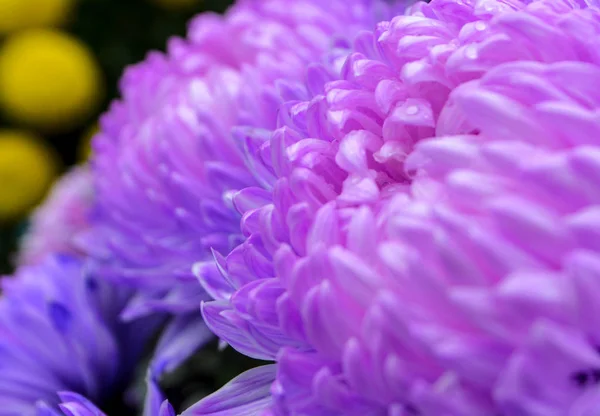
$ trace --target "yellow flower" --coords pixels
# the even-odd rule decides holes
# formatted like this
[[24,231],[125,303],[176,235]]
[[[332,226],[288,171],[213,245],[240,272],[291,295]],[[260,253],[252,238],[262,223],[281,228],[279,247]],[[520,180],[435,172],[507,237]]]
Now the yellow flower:
[[101,94],[101,75],[95,59],[86,46],[66,33],[49,29],[32,29],[17,34],[9,38],[0,49],[0,104],[8,116],[19,122],[48,131],[66,131],[78,125],[88,117],[96,107]]
[[10,220],[25,214],[38,202],[42,199],[58,173],[58,161],[54,151],[40,139],[30,134],[24,132],[7,130],[0,130],[0,222]]
[[57,26],[62,24],[68,19],[69,15],[73,8],[75,0],[0,0],[0,34],[5,34],[17,30],[39,26]]
[[175,10],[180,10],[188,8],[200,3],[200,0],[151,0],[156,4],[166,9]]

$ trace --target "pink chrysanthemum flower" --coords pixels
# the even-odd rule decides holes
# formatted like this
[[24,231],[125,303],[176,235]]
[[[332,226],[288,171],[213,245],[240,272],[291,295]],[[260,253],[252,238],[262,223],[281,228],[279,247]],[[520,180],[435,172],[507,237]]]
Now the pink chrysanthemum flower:
[[600,117],[600,13],[594,4],[565,0],[543,0],[531,2],[434,0],[378,26],[373,35],[361,34],[341,73],[341,80],[309,78],[307,98],[286,104],[278,129],[259,138],[250,131],[247,142],[256,145],[248,154],[263,187],[246,188],[232,198],[243,216],[242,229],[246,240],[227,256],[216,255],[217,267],[200,262],[195,271],[205,287],[217,300],[203,304],[203,314],[209,326],[233,347],[252,357],[273,360],[277,363],[248,373],[187,411],[189,415],[257,407],[272,415],[538,415],[593,414],[600,406],[600,343],[594,309],[600,294]]
[[391,6],[379,0],[321,1],[241,0],[223,16],[203,14],[192,22],[188,40],[172,40],[166,55],[152,53],[145,62],[129,69],[124,76],[121,87],[123,97],[102,120],[102,131],[94,140],[95,154],[93,162],[97,190],[98,218],[95,228],[84,241],[86,249],[98,260],[95,265],[103,275],[136,288],[140,293],[123,314],[129,319],[159,309],[179,314],[196,309],[200,300],[209,298],[197,284],[190,268],[199,257],[210,258],[212,249],[226,253],[240,241],[239,225],[240,215],[232,206],[231,195],[236,191],[258,184],[245,165],[241,149],[230,133],[231,127],[241,124],[270,129],[275,127],[279,101],[278,91],[287,88],[293,93],[295,83],[299,83],[309,62],[317,60],[329,50],[348,49],[351,36],[387,15]]

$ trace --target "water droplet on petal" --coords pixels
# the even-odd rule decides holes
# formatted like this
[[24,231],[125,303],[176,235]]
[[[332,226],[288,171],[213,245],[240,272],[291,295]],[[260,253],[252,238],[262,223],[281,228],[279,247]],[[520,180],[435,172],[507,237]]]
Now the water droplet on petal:
[[418,106],[414,105],[411,105],[405,109],[407,115],[416,115],[419,111],[419,110]]
[[475,29],[479,31],[483,31],[487,29],[487,23],[483,21],[479,21],[475,23]]
[[475,45],[469,45],[465,50],[465,57],[467,57],[469,59],[477,59],[478,55],[478,51]]

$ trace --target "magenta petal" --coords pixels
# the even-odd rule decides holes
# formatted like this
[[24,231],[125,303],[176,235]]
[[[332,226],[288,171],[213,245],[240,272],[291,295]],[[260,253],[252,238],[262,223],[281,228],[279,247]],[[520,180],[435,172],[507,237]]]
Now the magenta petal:
[[228,299],[232,294],[234,289],[223,276],[216,263],[212,261],[205,262],[196,263],[193,267],[193,273],[197,278],[205,291],[214,299]]
[[201,400],[183,412],[181,416],[192,416],[196,415],[211,416],[226,416],[230,415],[249,416],[258,415],[263,410],[267,409],[271,405],[270,388],[275,378],[276,365],[267,365],[252,369],[235,378],[215,393]]
[[[230,308],[228,304],[214,301],[202,303],[202,314],[208,327],[223,340],[237,350],[253,358],[265,360],[271,360],[274,356],[273,352],[269,351],[261,346],[258,341],[251,336],[251,326],[241,318],[237,317]],[[240,327],[245,328],[240,331]]]

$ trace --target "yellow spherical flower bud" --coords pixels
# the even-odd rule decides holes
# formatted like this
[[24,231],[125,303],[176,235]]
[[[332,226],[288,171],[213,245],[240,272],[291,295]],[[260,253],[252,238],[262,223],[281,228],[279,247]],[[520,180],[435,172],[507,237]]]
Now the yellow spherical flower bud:
[[179,10],[189,8],[200,3],[200,0],[151,0],[157,5],[166,9],[175,10]]
[[0,130],[0,222],[10,220],[25,214],[37,203],[41,200],[58,174],[58,161],[54,151],[40,139],[27,133],[8,130]]
[[69,16],[75,3],[75,0],[0,0],[0,34],[31,27],[42,26],[57,26],[63,24]]
[[69,18],[75,4],[75,0],[21,0],[25,3],[30,3],[28,26],[55,26],[63,24]]
[[66,131],[78,125],[90,115],[98,103],[101,91],[101,75],[95,59],[85,45],[69,35],[58,31],[47,29],[33,29],[11,36],[0,49],[0,104],[7,115],[17,121],[47,131]]

